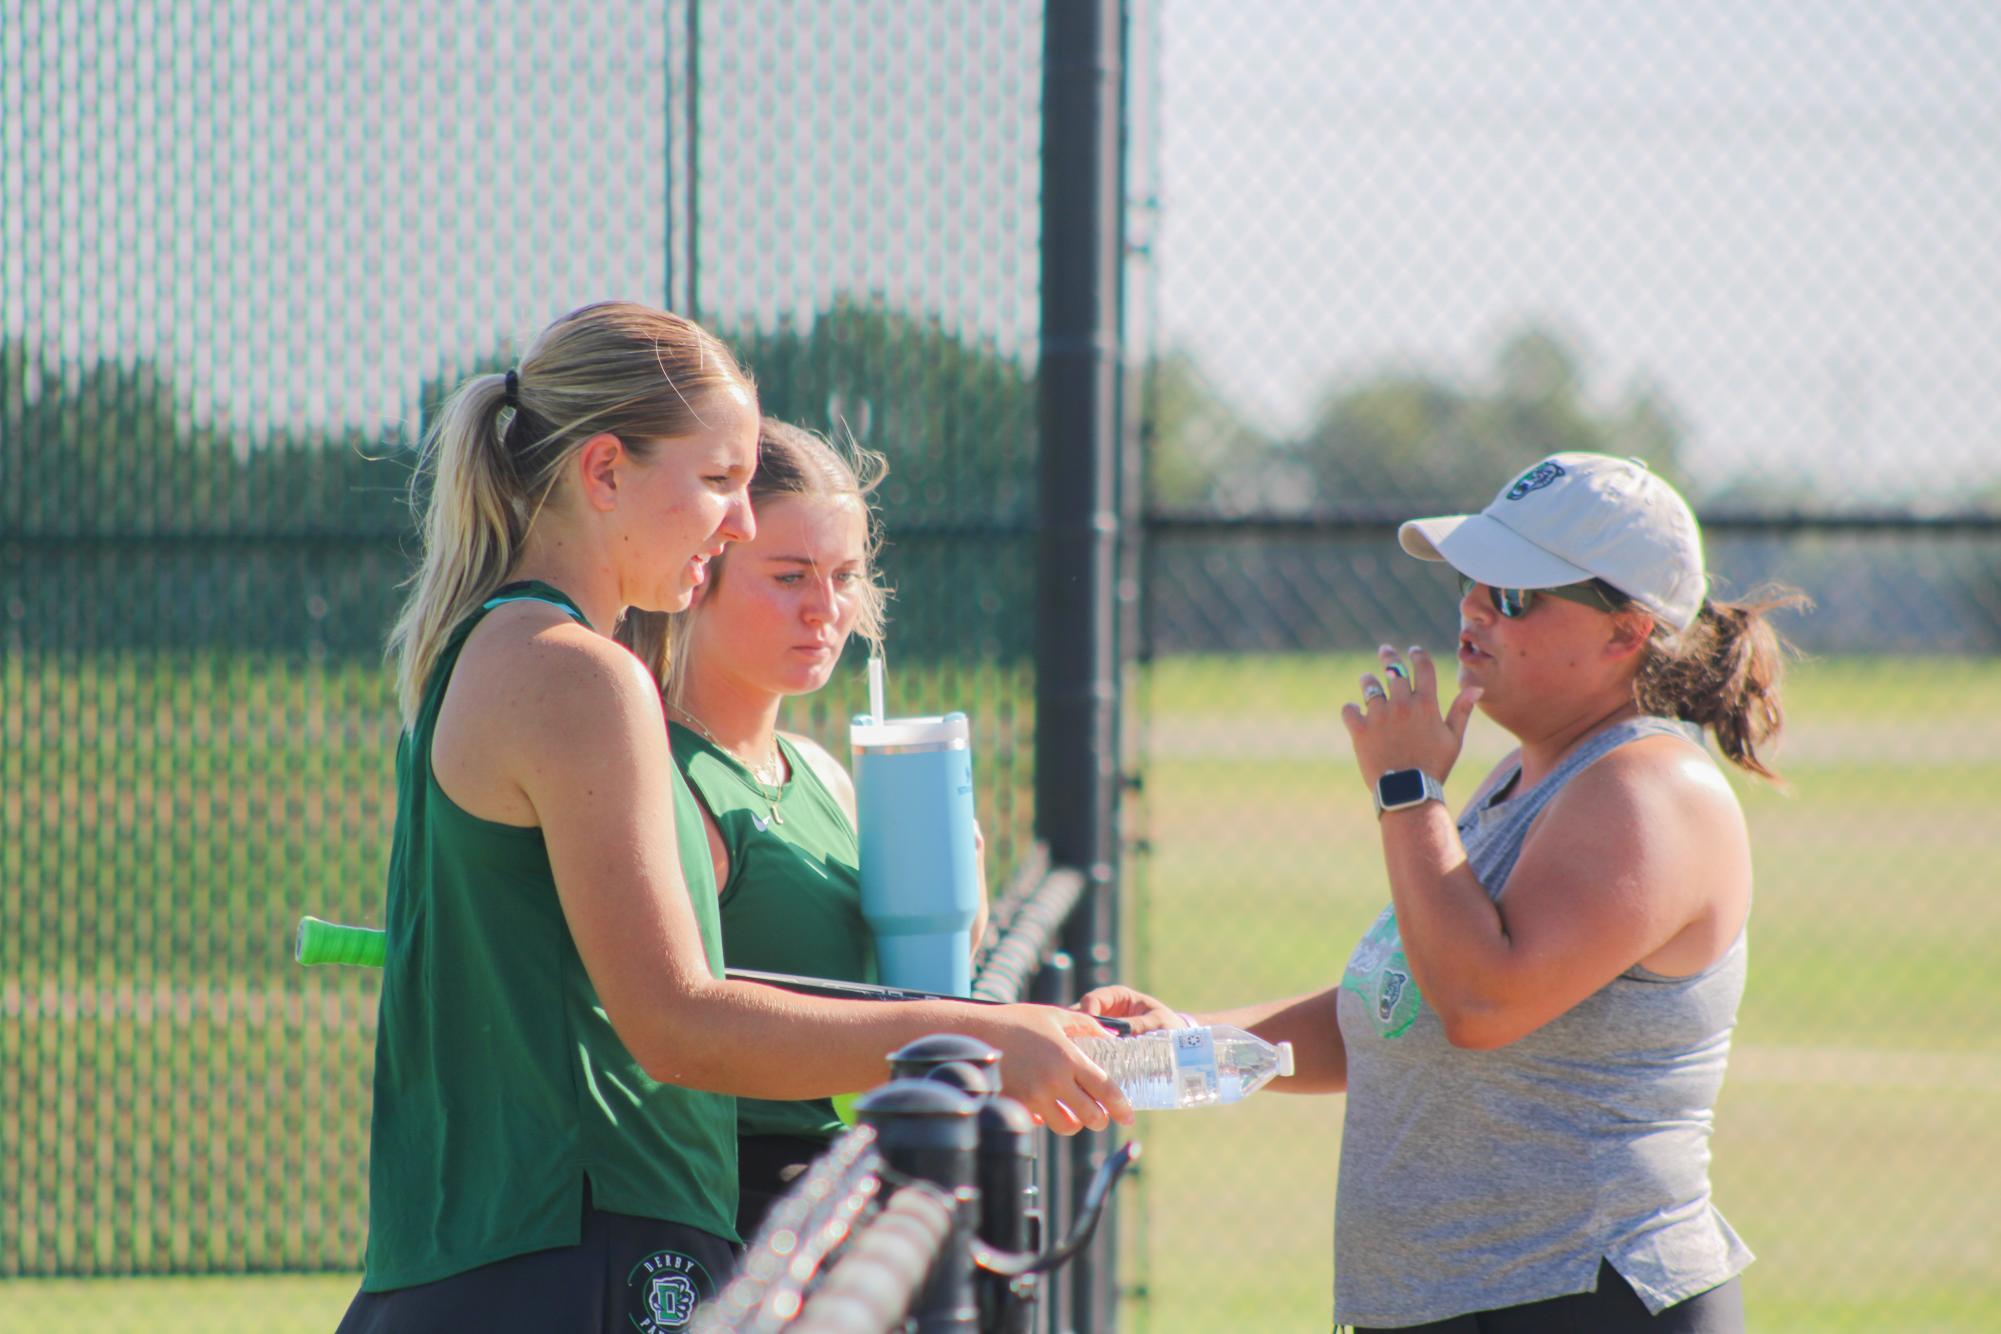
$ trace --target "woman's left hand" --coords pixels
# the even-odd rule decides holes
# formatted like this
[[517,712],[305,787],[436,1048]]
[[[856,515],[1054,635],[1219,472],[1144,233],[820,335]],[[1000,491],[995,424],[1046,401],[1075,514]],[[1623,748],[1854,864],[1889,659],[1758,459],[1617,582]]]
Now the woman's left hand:
[[1351,737],[1363,783],[1373,789],[1378,778],[1393,770],[1418,768],[1443,783],[1459,757],[1470,716],[1482,692],[1478,687],[1464,687],[1441,716],[1436,669],[1430,654],[1415,645],[1402,656],[1386,644],[1378,649],[1383,679],[1371,672],[1361,675],[1362,704],[1344,704],[1340,715]]
[[1121,1018],[1128,1022],[1132,1036],[1162,1029],[1176,1029],[1188,1027],[1191,1021],[1156,998],[1123,985],[1109,985],[1089,991],[1072,1007],[1088,1015]]

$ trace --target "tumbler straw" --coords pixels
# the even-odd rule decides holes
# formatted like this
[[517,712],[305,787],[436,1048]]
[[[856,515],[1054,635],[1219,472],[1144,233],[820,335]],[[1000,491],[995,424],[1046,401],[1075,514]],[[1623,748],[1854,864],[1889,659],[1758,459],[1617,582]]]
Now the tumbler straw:
[[870,715],[877,722],[887,721],[885,706],[885,672],[884,661],[879,652],[870,656],[868,660],[868,682],[870,705]]

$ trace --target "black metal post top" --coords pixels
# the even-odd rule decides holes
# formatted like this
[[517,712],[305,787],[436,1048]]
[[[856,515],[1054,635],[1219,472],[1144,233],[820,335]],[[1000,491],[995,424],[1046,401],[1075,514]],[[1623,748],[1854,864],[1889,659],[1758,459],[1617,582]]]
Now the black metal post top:
[[888,1055],[892,1079],[920,1079],[929,1077],[942,1066],[957,1063],[974,1067],[982,1080],[982,1088],[968,1091],[988,1095],[999,1092],[999,1051],[978,1039],[959,1034],[939,1033],[920,1038]]

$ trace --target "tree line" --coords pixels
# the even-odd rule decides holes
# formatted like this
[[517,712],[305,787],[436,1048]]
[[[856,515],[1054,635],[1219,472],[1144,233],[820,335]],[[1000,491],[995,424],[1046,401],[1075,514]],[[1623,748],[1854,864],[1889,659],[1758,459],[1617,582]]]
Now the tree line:
[[[1671,403],[1643,387],[1602,403],[1589,390],[1578,353],[1551,331],[1529,327],[1502,339],[1484,370],[1469,379],[1422,367],[1399,367],[1330,385],[1299,434],[1283,439],[1257,427],[1215,387],[1191,354],[1172,350],[1142,369],[1148,503],[1161,508],[1231,513],[1474,503],[1510,471],[1546,453],[1573,448],[1640,456],[1679,483],[1682,425]],[[0,518],[13,535],[251,534],[393,538],[409,529],[408,491],[418,433],[274,425],[252,440],[242,425],[200,418],[163,368],[141,357],[68,364],[37,356],[24,341],[0,340]],[[1032,367],[938,321],[862,300],[840,299],[805,328],[747,329],[731,339],[758,379],[766,411],[884,453],[891,466],[881,499],[902,524],[929,528],[1019,526],[1031,522],[1036,494],[1036,398]],[[497,352],[425,377],[418,390],[420,424],[464,376],[512,364]]]

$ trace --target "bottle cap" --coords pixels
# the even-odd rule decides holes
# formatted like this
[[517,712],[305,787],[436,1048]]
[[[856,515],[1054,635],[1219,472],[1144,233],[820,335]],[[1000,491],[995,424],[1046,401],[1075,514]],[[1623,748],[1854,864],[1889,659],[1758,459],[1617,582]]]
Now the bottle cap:
[[1277,1048],[1279,1065],[1278,1072],[1281,1077],[1289,1077],[1295,1074],[1293,1047],[1290,1042],[1279,1042]]

